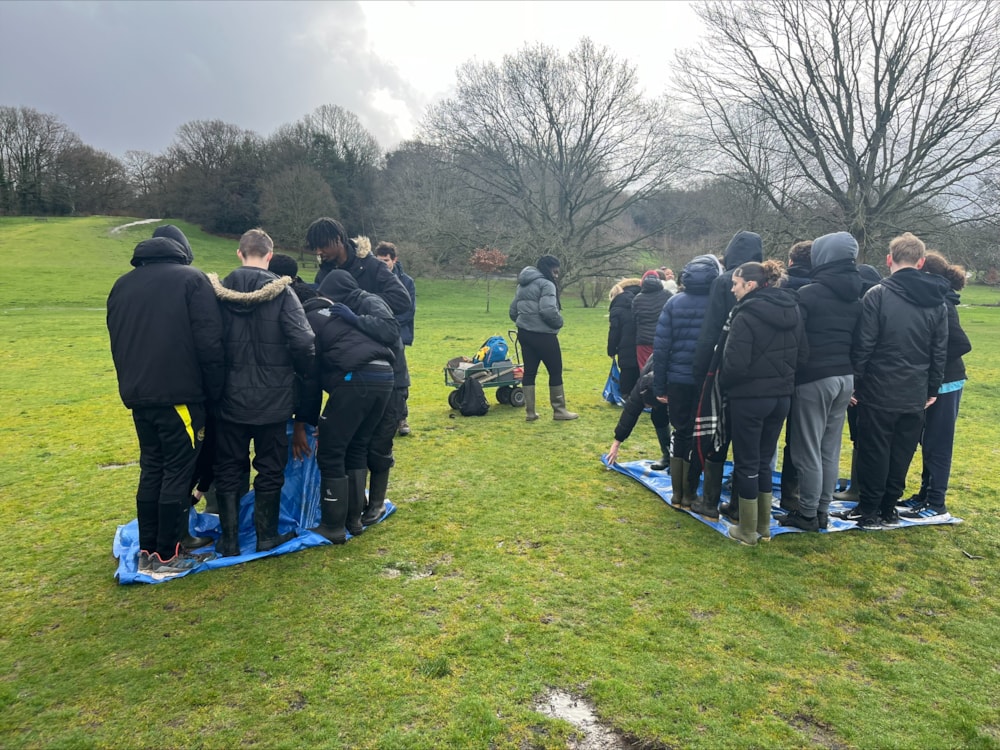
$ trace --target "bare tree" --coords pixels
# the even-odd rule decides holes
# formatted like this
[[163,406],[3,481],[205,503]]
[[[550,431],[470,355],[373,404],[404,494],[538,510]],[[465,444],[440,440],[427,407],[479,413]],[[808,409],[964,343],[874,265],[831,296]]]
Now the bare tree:
[[57,163],[64,151],[81,145],[78,136],[68,129],[56,116],[39,112],[31,108],[2,106],[0,110],[0,213],[33,214],[65,213],[71,210],[58,197],[55,189],[58,179]]
[[526,47],[500,64],[468,62],[459,69],[456,95],[431,109],[424,123],[425,137],[447,155],[448,163],[463,184],[485,204],[509,216],[509,236],[503,243],[516,257],[533,259],[545,251],[561,257],[564,284],[602,270],[610,259],[627,268],[627,251],[636,247],[643,237],[606,229],[644,197],[665,187],[679,171],[680,158],[670,134],[668,113],[663,103],[644,98],[633,66],[616,58],[610,51],[584,39],[565,58],[547,46]]
[[858,239],[863,255],[902,227],[920,231],[922,218],[946,211],[955,222],[973,220],[983,213],[977,198],[979,178],[1000,160],[1000,57],[996,52],[1000,30],[1000,4],[951,0],[761,0],[753,3],[706,2],[697,9],[708,30],[699,49],[679,55],[679,86],[700,117],[691,132],[719,158],[706,160],[711,174],[727,176],[753,187],[793,226],[823,210],[828,228],[845,227]]
[[317,171],[305,165],[298,164],[260,182],[260,215],[263,226],[280,246],[287,248],[303,248],[306,232],[310,223],[319,216],[333,216],[337,214],[337,205],[329,186]]

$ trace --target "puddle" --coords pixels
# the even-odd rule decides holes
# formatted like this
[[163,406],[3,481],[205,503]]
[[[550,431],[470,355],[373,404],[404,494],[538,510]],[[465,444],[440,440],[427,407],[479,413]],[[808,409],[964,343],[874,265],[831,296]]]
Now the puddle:
[[582,737],[571,739],[568,746],[569,750],[627,750],[635,745],[627,741],[613,728],[606,725],[600,721],[593,706],[586,699],[577,697],[562,691],[554,690],[539,698],[534,705],[535,710],[547,716],[569,722],[578,730]]

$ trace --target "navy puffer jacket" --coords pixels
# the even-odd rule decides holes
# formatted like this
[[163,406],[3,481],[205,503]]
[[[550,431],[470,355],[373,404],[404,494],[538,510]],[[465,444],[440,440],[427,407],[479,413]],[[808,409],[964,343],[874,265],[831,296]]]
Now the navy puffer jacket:
[[664,306],[657,324],[654,343],[655,377],[653,386],[656,396],[665,396],[668,383],[694,385],[696,381],[693,371],[693,363],[702,324],[708,305],[708,296],[712,283],[720,274],[719,264],[713,256],[704,255],[697,257],[685,266],[681,276],[682,291],[670,298]]

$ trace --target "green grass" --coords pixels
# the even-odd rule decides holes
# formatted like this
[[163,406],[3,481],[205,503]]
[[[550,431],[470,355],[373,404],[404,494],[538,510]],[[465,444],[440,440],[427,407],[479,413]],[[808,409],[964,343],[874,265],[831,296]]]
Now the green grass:
[[[742,548],[667,506],[636,483],[599,465],[619,412],[599,398],[607,372],[605,309],[582,309],[568,294],[563,345],[569,407],[582,414],[576,422],[525,424],[522,411],[497,405],[481,420],[451,416],[441,368],[453,356],[472,353],[488,335],[506,331],[510,285],[496,284],[491,313],[486,313],[484,285],[420,279],[416,342],[412,350],[411,437],[399,440],[389,496],[400,508],[390,520],[343,547],[325,547],[151,586],[117,586],[110,549],[116,527],[133,517],[137,467],[101,469],[137,460],[131,417],[118,398],[104,323],[103,300],[149,226],[108,235],[123,219],[0,220],[0,245],[5,251],[0,321],[0,747],[160,747],[565,748],[575,732],[569,724],[541,716],[531,704],[550,687],[586,695],[606,722],[654,747],[1000,747],[1000,634],[996,468],[1000,451],[1000,307],[963,307],[960,315],[972,340],[949,505],[966,524],[873,534],[787,535],[753,549]],[[201,268],[224,273],[235,265],[234,244],[185,226]],[[645,418],[622,450],[622,461],[657,455],[656,436]],[[997,291],[974,287],[962,299],[982,305],[1000,300]]]

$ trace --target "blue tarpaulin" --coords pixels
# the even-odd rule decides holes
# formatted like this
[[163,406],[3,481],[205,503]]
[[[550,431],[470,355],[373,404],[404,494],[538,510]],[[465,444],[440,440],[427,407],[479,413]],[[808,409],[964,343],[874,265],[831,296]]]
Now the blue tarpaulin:
[[[722,516],[716,521],[671,504],[672,494],[671,478],[668,471],[656,471],[651,468],[652,461],[642,460],[622,464],[618,463],[608,466],[606,454],[601,460],[604,465],[637,481],[659,496],[663,501],[672,507],[687,514],[727,536],[729,527],[733,525],[728,519]],[[786,512],[777,506],[780,499],[780,472],[773,472],[773,480],[775,502],[772,508],[771,531],[772,536],[788,533],[807,533],[797,528],[781,526],[777,520]],[[819,533],[828,533],[851,530],[856,526],[856,522],[835,518],[831,515],[828,528]],[[829,513],[849,510],[857,504],[853,502],[832,501]],[[925,525],[929,522],[913,522],[902,519],[899,528]],[[952,517],[947,520],[932,522],[936,524],[957,524],[963,521],[958,518]],[[731,462],[726,462],[724,470],[724,478],[731,476],[733,466]],[[724,488],[722,500],[728,502],[730,495]]]
[[[268,552],[256,552],[256,534],[253,521],[254,490],[241,498],[239,536],[241,555],[211,559],[188,571],[162,580],[170,580],[190,574],[239,564],[261,558],[291,553],[311,547],[332,544],[325,537],[307,530],[319,525],[320,474],[315,459],[315,437],[309,430],[308,437],[312,457],[302,460],[293,459],[290,450],[281,497],[279,521],[279,534],[296,529],[296,537]],[[139,548],[137,519],[117,528],[113,543],[113,554],[119,560],[115,576],[120,584],[162,582],[147,575],[140,575],[137,569]],[[221,533],[218,515],[199,513],[192,509],[190,513],[190,530],[193,535],[212,537],[217,541]],[[386,511],[377,523],[383,521],[396,510],[395,505],[387,500]]]

